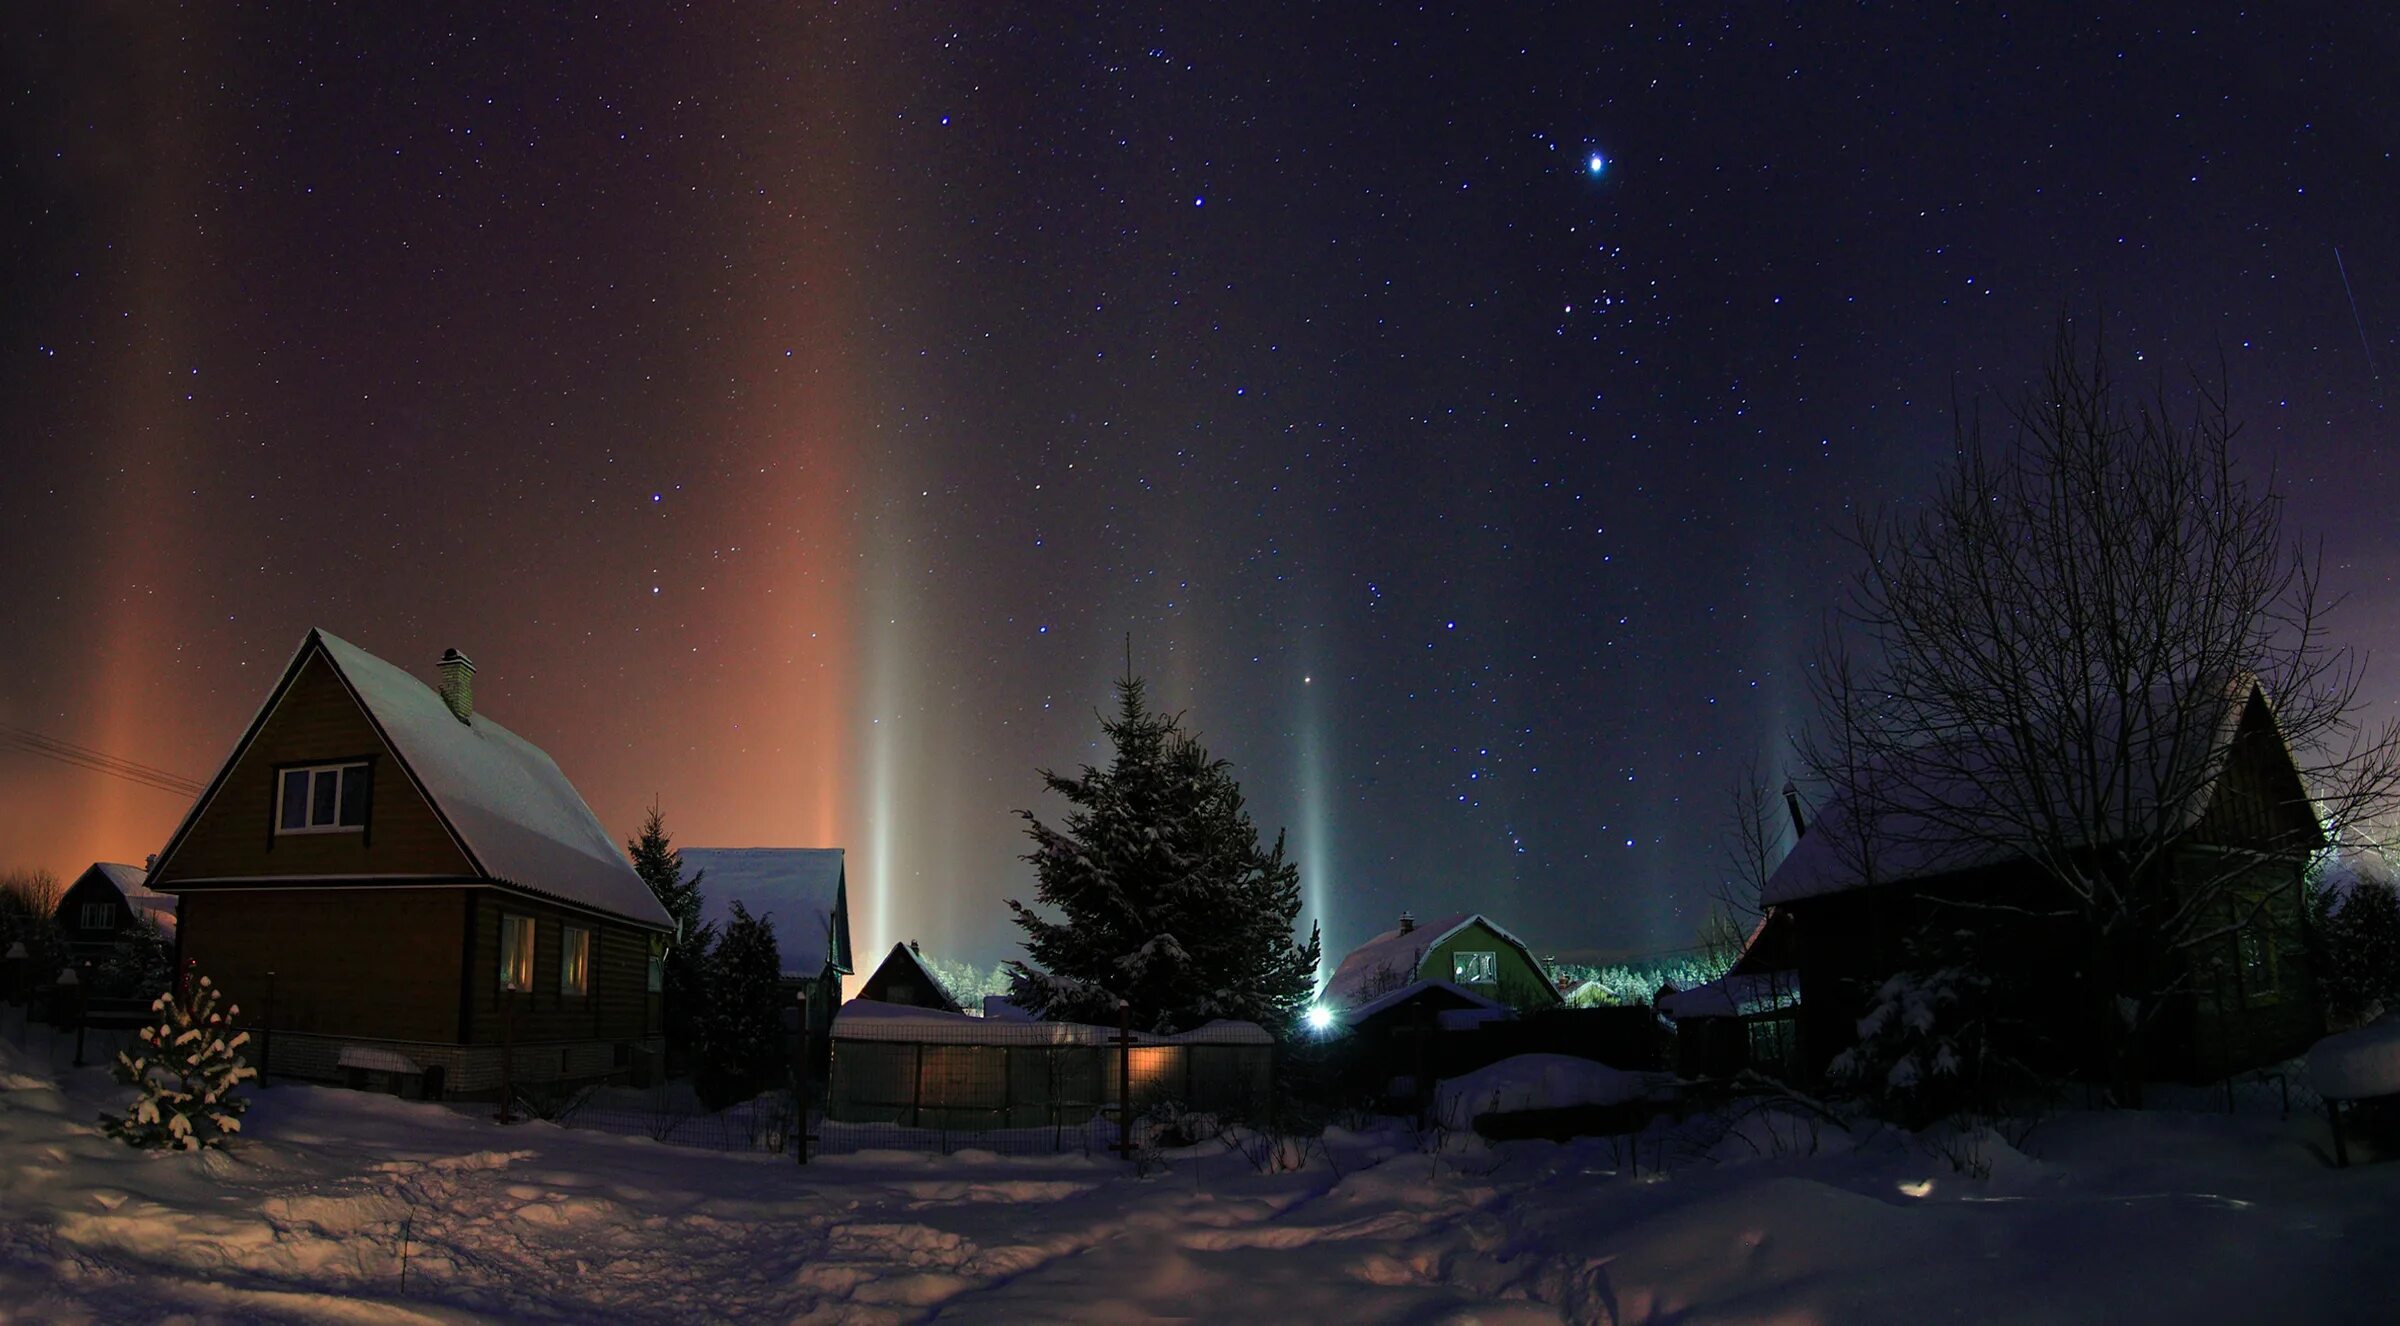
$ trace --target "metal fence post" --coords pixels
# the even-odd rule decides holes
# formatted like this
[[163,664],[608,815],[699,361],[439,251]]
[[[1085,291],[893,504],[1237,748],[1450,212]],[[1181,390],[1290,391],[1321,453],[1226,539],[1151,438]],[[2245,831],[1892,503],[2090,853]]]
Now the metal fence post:
[[1120,1132],[1118,1147],[1121,1157],[1130,1161],[1133,1153],[1130,1070],[1130,1056],[1131,1042],[1128,1001],[1120,999],[1117,1006],[1119,1020],[1118,1037],[1119,1062],[1118,1105]]
[[808,1161],[808,1099],[810,1034],[808,989],[804,986],[798,991],[799,1023],[793,1073],[793,1142],[798,1164],[805,1165]]
[[924,1058],[924,1042],[920,1040],[914,1043],[914,1068],[912,1075],[910,1113],[910,1127],[921,1127],[921,1111],[923,1088]]
[[514,1001],[510,999],[509,992],[504,988],[500,994],[503,1028],[503,1051],[500,1088],[501,1106],[497,1121],[503,1124],[513,1123],[513,1059],[515,1018],[514,1013]]
[[277,973],[271,969],[266,975],[267,990],[261,1030],[260,1061],[257,1082],[262,1089],[267,1085],[266,1078],[271,1071],[271,1055],[276,999]]

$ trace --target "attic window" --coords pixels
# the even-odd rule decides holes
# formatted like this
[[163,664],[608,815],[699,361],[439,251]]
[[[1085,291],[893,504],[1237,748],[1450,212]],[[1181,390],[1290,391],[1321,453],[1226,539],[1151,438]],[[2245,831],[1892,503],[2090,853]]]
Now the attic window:
[[101,930],[110,928],[113,920],[113,907],[107,902],[88,902],[81,904],[79,928],[86,930]]
[[288,834],[342,832],[364,829],[370,779],[370,764],[355,762],[283,769],[280,776],[277,833]]
[[1461,985],[1497,985],[1497,951],[1459,951],[1454,954],[1454,982]]

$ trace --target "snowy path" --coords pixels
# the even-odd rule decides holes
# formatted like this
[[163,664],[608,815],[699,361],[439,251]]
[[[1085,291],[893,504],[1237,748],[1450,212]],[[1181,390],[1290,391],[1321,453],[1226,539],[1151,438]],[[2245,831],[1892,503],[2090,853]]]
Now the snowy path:
[[260,1096],[246,1141],[227,1155],[148,1157],[100,1137],[89,1121],[115,1088],[94,1070],[53,1085],[47,1073],[0,1073],[0,1319],[15,1321],[630,1322],[1316,1322],[2177,1322],[2388,1319],[2384,1279],[2400,1259],[2400,1164],[2329,1171],[2309,1149],[2313,1125],[2195,1115],[2068,1116],[2048,1126],[2032,1159],[1992,1142],[1989,1178],[1964,1179],[1920,1147],[1887,1135],[1853,1151],[1759,1157],[1737,1140],[1665,1177],[1622,1173],[1608,1145],[1461,1144],[1439,1157],[1413,1151],[1405,1133],[1337,1139],[1333,1167],[1263,1176],[1236,1154],[1197,1151],[1144,1178],[1109,1158],[865,1154],[798,1166],[777,1158],[715,1155],[533,1123],[506,1128],[460,1113],[336,1090],[281,1086]]

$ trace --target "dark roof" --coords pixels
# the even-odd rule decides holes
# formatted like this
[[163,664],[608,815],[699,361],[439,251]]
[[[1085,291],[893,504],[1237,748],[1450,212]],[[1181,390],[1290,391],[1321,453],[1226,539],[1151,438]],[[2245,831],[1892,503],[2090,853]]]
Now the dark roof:
[[[2163,689],[2136,714],[2099,717],[2090,724],[2105,750],[2122,743],[2126,755],[2099,762],[2106,786],[2019,788],[2029,780],[1991,752],[2004,745],[1987,738],[1963,740],[1954,747],[1928,747],[1921,761],[1897,755],[1891,775],[1859,779],[1880,801],[1863,818],[1847,796],[1831,798],[1765,884],[1761,899],[1769,908],[1875,885],[1903,883],[2024,860],[2031,847],[2011,843],[2013,825],[1999,812],[1980,812],[1977,804],[2019,804],[2025,797],[2053,796],[2072,806],[2099,805],[2116,840],[2132,839],[2161,824],[2184,830],[2198,823],[2243,718],[2256,704],[2272,728],[2274,713],[2254,681],[2246,677],[2214,689],[2211,703],[2181,703]],[[2061,809],[2068,822],[2080,821],[2087,811]]]
[[678,851],[688,877],[701,871],[702,920],[723,927],[736,900],[753,916],[771,920],[785,975],[813,979],[829,968],[844,975],[854,970],[847,913],[844,850],[839,848],[686,848]]
[[[480,712],[461,722],[437,692],[401,668],[321,630],[312,630],[223,769],[230,770],[260,730],[269,712],[312,655],[324,656],[480,877],[648,926],[668,929],[673,922],[589,807],[548,754]],[[222,784],[222,770],[177,831],[160,860],[167,860]]]

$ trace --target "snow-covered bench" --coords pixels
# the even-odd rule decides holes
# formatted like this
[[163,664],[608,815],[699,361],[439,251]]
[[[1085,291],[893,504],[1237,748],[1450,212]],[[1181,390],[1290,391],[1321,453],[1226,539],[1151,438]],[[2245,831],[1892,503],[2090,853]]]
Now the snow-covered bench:
[[378,1075],[385,1079],[392,1094],[422,1098],[427,1095],[428,1069],[402,1053],[383,1047],[344,1045],[339,1052],[337,1066],[343,1071],[347,1084],[354,1089],[368,1089]]
[[2342,1125],[2342,1110],[2344,1103],[2400,1096],[2400,1018],[2388,1017],[2371,1025],[2323,1038],[2308,1054],[2310,1080],[2327,1103],[2338,1164],[2346,1165],[2348,1157]]

